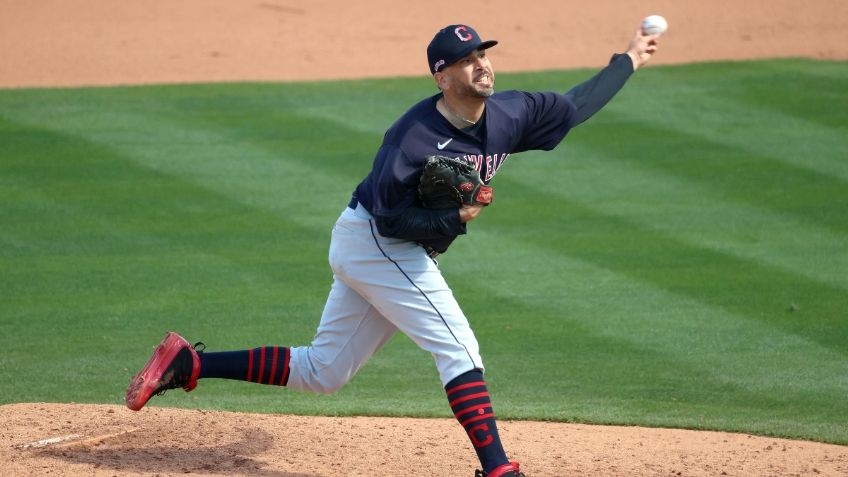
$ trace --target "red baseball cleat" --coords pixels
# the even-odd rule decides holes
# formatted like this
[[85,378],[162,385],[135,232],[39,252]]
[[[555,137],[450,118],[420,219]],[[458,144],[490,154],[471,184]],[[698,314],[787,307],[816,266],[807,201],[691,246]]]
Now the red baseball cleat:
[[137,411],[141,409],[154,394],[161,394],[170,389],[182,387],[187,393],[196,387],[200,369],[200,359],[196,348],[202,346],[200,342],[193,347],[181,336],[172,332],[168,332],[144,367],[132,380],[126,392],[125,400],[128,408]]
[[525,477],[525,475],[519,471],[519,462],[511,462],[500,466],[488,473],[478,470],[475,473],[475,477]]

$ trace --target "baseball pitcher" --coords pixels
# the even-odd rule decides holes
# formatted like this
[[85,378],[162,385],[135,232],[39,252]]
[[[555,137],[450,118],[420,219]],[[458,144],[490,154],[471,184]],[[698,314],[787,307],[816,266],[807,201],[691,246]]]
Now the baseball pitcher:
[[[346,383],[399,330],[433,356],[449,405],[473,445],[482,468],[476,477],[522,477],[518,463],[509,461],[499,438],[495,414],[484,377],[484,365],[474,333],[438,266],[437,260],[495,198],[489,183],[514,153],[530,150],[551,150],[561,142],[569,131],[599,111],[623,86],[633,72],[646,63],[656,51],[658,36],[636,32],[624,53],[613,55],[608,65],[590,79],[565,93],[509,91],[495,93],[495,74],[487,52],[498,42],[482,40],[471,26],[455,24],[438,31],[427,48],[429,71],[439,92],[415,104],[388,129],[367,176],[360,183],[333,227],[328,259],[335,278],[314,338],[310,345],[297,347],[265,346],[240,351],[208,352],[172,332],[167,334],[143,369],[134,377],[125,395],[128,408],[139,411],[153,395],[178,387],[193,391],[199,379],[222,378],[295,388],[318,393],[333,393]],[[418,469],[414,475],[440,474],[439,470]]]

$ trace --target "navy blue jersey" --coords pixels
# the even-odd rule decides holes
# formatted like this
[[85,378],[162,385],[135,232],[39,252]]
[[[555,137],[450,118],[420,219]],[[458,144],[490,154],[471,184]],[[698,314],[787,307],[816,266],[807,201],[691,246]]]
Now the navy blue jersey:
[[442,253],[456,236],[465,233],[465,225],[460,223],[458,209],[429,210],[421,208],[417,196],[417,188],[426,156],[439,155],[461,158],[474,164],[484,182],[489,183],[513,153],[531,150],[551,150],[559,144],[571,128],[582,122],[603,106],[621,87],[632,72],[632,63],[627,55],[616,55],[607,68],[590,80],[574,88],[566,94],[550,92],[534,93],[515,91],[496,93],[487,98],[484,114],[476,134],[456,128],[435,107],[442,94],[437,94],[414,105],[389,128],[376,155],[371,172],[357,187],[354,196],[375,218],[382,235],[415,240]]
[[480,141],[456,128],[436,110],[436,103],[441,94],[425,99],[414,106],[387,131],[375,159],[372,171],[357,189],[356,195],[360,203],[374,215],[393,216],[415,203],[417,186],[426,156],[439,155],[462,158],[474,164],[484,182],[488,183],[512,153],[535,149],[551,149],[559,143],[568,131],[565,119],[573,113],[575,107],[565,96],[553,93],[525,93],[513,91],[495,94],[488,98],[484,115],[485,141]]

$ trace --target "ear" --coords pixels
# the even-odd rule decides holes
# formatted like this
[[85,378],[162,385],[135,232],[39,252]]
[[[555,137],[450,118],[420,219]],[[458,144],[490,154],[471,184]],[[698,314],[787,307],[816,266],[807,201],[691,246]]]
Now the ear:
[[438,88],[443,91],[448,89],[450,82],[448,77],[442,72],[436,72],[433,76],[435,82]]

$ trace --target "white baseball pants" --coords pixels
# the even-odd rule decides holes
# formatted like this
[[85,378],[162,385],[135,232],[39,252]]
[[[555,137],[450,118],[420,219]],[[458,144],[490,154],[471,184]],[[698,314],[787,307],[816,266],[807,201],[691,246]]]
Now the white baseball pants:
[[368,359],[376,352],[399,330],[408,336],[421,348],[432,353],[443,385],[460,375],[475,368],[484,369],[477,341],[466,318],[436,264],[416,242],[380,236],[371,215],[359,204],[356,209],[346,208],[334,225],[329,252],[329,261],[334,274],[334,280],[316,333],[310,346],[291,348],[289,387],[319,393],[332,393],[347,383]]

